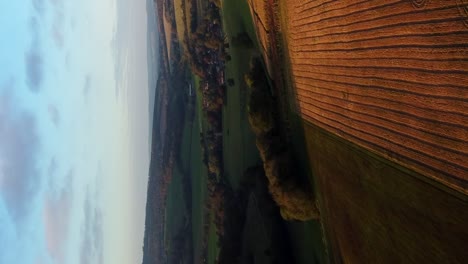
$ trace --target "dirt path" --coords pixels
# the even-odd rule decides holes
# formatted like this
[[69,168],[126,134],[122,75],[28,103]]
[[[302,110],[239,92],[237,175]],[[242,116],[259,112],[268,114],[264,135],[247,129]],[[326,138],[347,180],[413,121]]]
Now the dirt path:
[[316,1],[288,0],[286,5],[288,53],[300,111],[304,119],[356,144],[462,192],[468,195],[468,33],[467,2],[462,0],[438,1],[415,0],[411,1],[332,1],[324,0]]

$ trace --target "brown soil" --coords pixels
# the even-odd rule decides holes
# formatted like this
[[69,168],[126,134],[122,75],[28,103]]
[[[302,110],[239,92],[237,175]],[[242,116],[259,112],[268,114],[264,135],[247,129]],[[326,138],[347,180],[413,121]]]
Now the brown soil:
[[460,1],[314,1],[288,0],[286,14],[288,18],[286,27],[289,56],[300,111],[304,119],[348,140],[460,191],[468,195],[468,29],[466,25],[466,6]]
[[[431,1],[427,0],[383,1],[352,0],[348,1],[321,0],[315,1],[290,0],[250,0],[266,3],[267,15],[259,11],[251,13],[260,14],[255,22],[257,33],[267,35],[259,38],[264,49],[262,53],[267,64],[275,68],[269,71],[278,87],[289,74],[296,97],[299,114],[306,120],[305,135],[320,208],[326,245],[332,263],[464,263],[468,257],[468,229],[466,225],[468,218],[468,36],[467,0]],[[285,46],[283,55],[278,40],[278,35],[282,35]],[[267,31],[260,23],[262,19],[270,24]],[[284,60],[291,63],[281,70]],[[260,4],[250,4],[259,8]]]
[[466,196],[455,196],[424,181],[423,177],[376,156],[367,151],[336,136],[332,135],[313,125],[305,125],[312,169],[319,187],[319,202],[321,209],[322,222],[326,235],[331,263],[465,263],[468,256],[466,249],[468,241],[468,229],[466,225],[468,218],[468,204]]

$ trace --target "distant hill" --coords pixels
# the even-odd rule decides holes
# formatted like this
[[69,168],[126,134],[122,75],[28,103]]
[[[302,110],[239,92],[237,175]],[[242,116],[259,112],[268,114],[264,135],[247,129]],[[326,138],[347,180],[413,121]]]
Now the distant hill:
[[159,68],[159,45],[158,20],[158,16],[156,10],[156,4],[151,0],[147,0],[146,4],[147,20],[147,50],[148,58],[147,60],[149,96],[149,123],[150,135],[153,125],[153,117],[154,107],[156,99],[156,93],[158,76]]
[[155,100],[152,124],[151,156],[148,181],[145,227],[143,253],[143,263],[164,263],[163,259],[165,259],[164,252],[164,221],[165,199],[165,194],[162,189],[164,185],[164,172],[165,162],[164,153],[166,141],[164,140],[166,123],[167,105],[163,99],[167,90],[167,83],[163,75],[159,75],[155,91]]
[[161,39],[159,20],[160,20],[157,12],[157,4],[152,0],[147,0],[146,7],[148,23],[147,30],[148,68],[149,110],[149,119],[151,139],[151,155],[150,166],[148,174],[148,183],[144,238],[142,263],[165,263],[164,248],[163,240],[164,236],[164,195],[161,191],[161,186],[163,186],[163,157],[165,126],[165,120],[167,103],[167,90],[166,71],[162,71],[161,67],[162,63],[162,56],[160,56],[163,47],[160,45]]
[[[171,180],[175,158],[178,154],[180,147],[185,116],[187,95],[185,76],[187,70],[185,63],[181,63],[180,52],[174,52],[174,58],[168,58],[166,37],[163,20],[162,1],[154,2],[147,0],[148,23],[153,23],[148,28],[149,54],[154,57],[148,60],[148,65],[151,99],[150,104],[151,127],[151,156],[148,183],[145,225],[143,251],[143,264],[150,263],[167,263],[166,250],[164,246],[165,210],[166,206],[167,188]],[[172,62],[172,68],[169,67]]]

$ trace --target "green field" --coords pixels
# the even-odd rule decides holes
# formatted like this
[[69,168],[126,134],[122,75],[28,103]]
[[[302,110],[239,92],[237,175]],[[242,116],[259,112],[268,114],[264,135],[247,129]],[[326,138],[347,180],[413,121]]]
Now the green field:
[[[192,243],[194,251],[194,260],[200,259],[202,235],[202,230],[204,219],[204,207],[207,194],[207,170],[202,161],[200,141],[200,133],[203,128],[199,125],[203,123],[201,116],[201,112],[199,96],[197,96],[193,122],[189,122],[188,112],[185,121],[180,153],[180,159],[176,163],[171,183],[169,184],[166,209],[165,243],[166,249],[170,249],[170,242],[175,236],[177,231],[184,226],[186,219],[190,219],[192,227]],[[191,181],[191,204],[192,208],[188,211],[184,198],[183,179],[184,175],[190,177]],[[192,79],[193,91],[197,90],[198,80]]]
[[198,131],[198,114],[194,121],[194,128],[196,128],[192,134],[192,140],[193,146],[191,155],[192,159],[192,213],[193,242],[194,248],[194,253],[195,259],[199,259],[199,253],[201,252],[202,232],[204,219],[204,207],[207,194],[206,183],[207,185],[207,171],[205,167],[202,163],[201,150],[199,142],[200,142],[200,137]]
[[[228,103],[224,113],[224,137],[225,165],[230,181],[234,187],[238,186],[240,178],[243,174],[244,170],[251,166],[261,162],[255,144],[255,138],[250,129],[247,118],[246,104],[248,93],[243,77],[248,70],[251,56],[261,56],[256,50],[258,45],[247,1],[225,0],[223,4],[223,14],[225,31],[230,39],[240,33],[246,32],[254,42],[253,48],[248,50],[242,47],[237,47],[231,43],[229,51],[233,59],[226,65],[226,78],[233,78],[236,86],[228,87]],[[306,222],[289,222],[287,226],[291,240],[291,249],[297,263],[324,263],[325,257],[325,248],[322,241],[322,231],[319,223],[314,221]],[[301,120],[292,111],[290,115],[292,136],[292,150],[299,161],[297,165],[301,166],[302,177],[311,178],[311,175]]]
[[261,162],[255,144],[255,136],[251,131],[248,123],[246,106],[247,104],[248,88],[244,81],[244,75],[249,71],[249,63],[252,56],[258,55],[254,48],[248,49],[234,45],[231,41],[232,37],[246,31],[255,44],[256,38],[247,4],[245,1],[225,0],[223,4],[223,11],[224,29],[230,42],[230,48],[227,50],[233,59],[226,64],[226,79],[231,78],[235,80],[234,86],[227,86],[227,103],[223,110],[224,163],[226,175],[233,188],[237,188],[242,175],[246,169]]
[[169,186],[168,191],[167,201],[166,208],[165,231],[165,246],[166,250],[169,250],[171,246],[171,240],[177,233],[180,228],[183,227],[184,223],[185,213],[186,215],[184,200],[182,196],[183,191],[182,188],[182,176],[179,171],[173,174],[173,178]]
[[[311,184],[311,189],[315,191],[321,213],[321,222],[315,221],[299,222],[278,220],[288,233],[284,238],[294,259],[291,263],[377,263],[461,263],[459,256],[466,255],[465,250],[467,234],[465,226],[468,220],[467,197],[458,197],[440,187],[426,181],[424,177],[381,158],[374,154],[339,138],[311,124],[305,124],[295,107],[294,80],[290,79],[289,62],[286,56],[283,62],[286,87],[282,98],[288,106],[286,116],[289,120],[289,147],[299,167],[299,176]],[[244,80],[251,58],[260,56],[258,45],[248,5],[246,0],[224,0],[222,14],[224,29],[230,46],[227,50],[232,59],[226,63],[225,79],[233,79],[235,84],[227,86],[226,104],[223,108],[223,139],[224,175],[235,190],[240,189],[246,169],[262,163],[255,142],[255,136],[250,129],[246,109],[249,92]],[[183,135],[180,164],[174,171],[173,179],[169,187],[166,210],[165,245],[168,251],[171,247],[171,240],[186,223],[186,218],[191,220],[194,262],[199,263],[201,259],[204,223],[209,222],[207,263],[214,263],[219,253],[218,242],[213,219],[205,219],[205,206],[208,194],[207,185],[207,169],[202,162],[201,135],[209,126],[202,114],[198,77],[191,75],[193,90],[196,94],[196,103],[193,123],[186,122]],[[261,207],[252,203],[250,198],[256,195],[255,191],[250,190],[254,195],[249,196],[245,227],[243,233],[243,253],[248,252],[253,255],[256,263],[271,263],[271,257],[263,251],[276,237]],[[187,211],[184,198],[183,179],[184,173],[189,174],[191,181],[191,207]],[[241,33],[246,33],[254,43],[250,48],[231,41]]]
[[[249,92],[244,80],[244,76],[249,70],[249,65],[251,58],[261,56],[257,50],[258,45],[247,1],[224,0],[222,14],[225,32],[230,45],[228,52],[232,58],[226,65],[225,79],[234,79],[234,85],[227,85],[226,103],[223,109],[223,139],[224,173],[233,188],[238,189],[246,168],[261,164],[261,160],[255,142],[255,136],[251,130],[248,122],[246,109]],[[192,83],[196,96],[195,116],[192,124],[186,124],[184,131],[184,138],[182,144],[182,164],[185,171],[190,171],[192,187],[192,198],[191,219],[192,223],[194,259],[195,263],[199,262],[202,250],[203,228],[205,213],[205,202],[207,198],[207,170],[202,161],[200,141],[200,134],[209,126],[203,117],[201,106],[201,95],[198,88],[199,80],[198,76],[192,75]],[[316,222],[308,222],[304,223],[288,223],[287,227],[291,240],[292,252],[297,263],[319,263],[324,258],[320,227]],[[183,198],[182,177],[180,170],[176,170],[168,192],[166,238],[170,234],[174,234],[184,223],[185,206]],[[250,236],[247,231],[256,227],[248,226],[244,232],[244,242],[257,252],[263,253],[257,245],[268,245],[273,234],[268,232],[262,236]],[[214,224],[211,222],[208,235],[208,252],[207,259],[208,263],[214,263],[219,251]],[[308,162],[304,145],[303,137],[296,137],[293,150],[301,157],[300,163],[304,176],[309,175]],[[253,44],[250,48],[232,42],[232,38],[243,32],[247,33]],[[251,209],[248,218],[250,223],[260,223],[265,221],[259,218],[260,212]],[[301,131],[301,127],[297,127],[294,131]],[[303,124],[297,121],[296,126],[300,126]]]
[[190,138],[191,130],[191,123],[186,122],[184,126],[181,154],[181,159],[175,166],[171,182],[168,187],[168,191],[166,208],[165,231],[165,248],[169,253],[171,248],[171,243],[179,231],[186,225],[190,218],[188,215],[189,213],[186,209],[187,206],[185,200],[183,186],[183,181],[184,173],[187,173],[191,165],[190,159],[191,145],[188,139]]

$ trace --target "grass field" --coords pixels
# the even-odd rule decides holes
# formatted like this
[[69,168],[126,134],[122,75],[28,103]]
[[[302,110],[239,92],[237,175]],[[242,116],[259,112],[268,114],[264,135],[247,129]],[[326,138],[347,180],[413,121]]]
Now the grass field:
[[[235,86],[228,88],[228,104],[224,111],[225,147],[225,164],[229,179],[234,187],[238,185],[240,177],[245,169],[261,162],[255,144],[255,138],[250,129],[246,116],[247,88],[243,80],[243,75],[248,72],[248,67],[251,56],[259,56],[258,50],[258,44],[247,1],[225,0],[223,4],[223,16],[225,24],[225,32],[231,37],[246,31],[254,43],[254,49],[248,50],[231,44],[230,51],[233,60],[226,65],[226,77],[235,79]],[[322,242],[322,232],[319,223],[312,221],[302,223],[292,222],[287,224],[291,239],[292,253],[298,263],[324,263],[325,255],[325,249]],[[299,160],[299,164],[303,177],[310,177],[310,171],[302,128],[302,122],[291,112],[293,139],[293,145],[292,149]]]
[[165,233],[165,246],[166,250],[169,250],[171,246],[171,241],[180,229],[184,224],[185,213],[186,215],[184,200],[182,196],[183,191],[182,188],[182,174],[178,171],[174,173],[173,178],[169,186],[168,191],[167,201],[166,208]]
[[[227,104],[223,110],[223,125],[225,168],[226,175],[234,189],[237,188],[241,177],[246,169],[261,162],[255,144],[255,136],[251,131],[248,123],[246,107],[247,103],[248,89],[244,81],[244,74],[248,72],[250,59],[253,55],[257,55],[253,49],[246,49],[242,47],[238,47],[230,43],[230,47],[228,51],[233,59],[226,64],[226,79],[231,78],[235,80],[235,85],[227,87]],[[225,0],[223,3],[223,16],[225,31],[230,41],[233,36],[246,31],[255,44],[255,33],[252,24],[248,7],[245,1]]]
[[165,241],[166,249],[170,249],[171,245],[171,241],[180,229],[184,226],[190,212],[187,211],[184,197],[183,182],[183,173],[187,173],[190,165],[191,164],[190,159],[191,146],[190,142],[191,130],[191,123],[185,122],[181,147],[181,160],[182,164],[176,164],[173,174],[171,182],[168,187],[168,192],[166,208],[165,235]]
[[[230,43],[228,51],[232,58],[226,65],[226,79],[232,78],[235,82],[233,86],[227,86],[227,102],[223,110],[223,132],[224,168],[225,174],[233,188],[238,188],[245,170],[250,167],[262,163],[255,144],[255,135],[251,132],[247,117],[247,110],[248,88],[244,81],[244,75],[249,71],[249,63],[252,57],[260,55],[248,5],[246,1],[224,0],[223,5],[223,11],[224,29]],[[195,116],[191,130],[191,135],[187,136],[188,126],[184,132],[183,146],[191,144],[190,154],[184,155],[183,164],[189,162],[192,179],[192,221],[194,256],[195,263],[199,261],[202,247],[204,216],[204,208],[207,195],[207,169],[202,163],[200,140],[200,132],[204,131],[208,125],[203,117],[201,109],[201,95],[198,89],[199,79],[193,75],[193,87],[197,94]],[[316,222],[308,222],[304,223],[291,223],[287,225],[291,238],[292,251],[298,263],[320,263],[324,258],[320,227]],[[179,206],[184,206],[181,194],[182,189],[175,176],[173,186],[170,190],[168,205],[170,211]],[[217,240],[213,222],[211,222],[208,237],[208,263],[214,263],[218,253]],[[298,136],[294,142],[294,146],[302,146],[294,149],[302,159],[300,163],[303,168],[304,175],[308,175],[308,164],[303,138]],[[237,46],[231,42],[232,38],[245,31],[253,41],[253,47],[247,49],[241,46]],[[175,211],[168,216],[169,221],[184,215]],[[259,213],[255,211],[253,216],[248,216],[251,221],[262,221],[255,217]],[[179,220],[175,220],[171,225],[179,225],[184,224]],[[248,241],[256,238],[253,236],[247,236]],[[257,241],[250,241],[253,246]],[[186,140],[190,137],[191,143]]]
[[216,259],[219,253],[219,249],[217,245],[218,238],[216,233],[215,226],[215,225],[212,220],[210,226],[210,228],[208,234],[208,264],[215,263],[216,263]]
[[201,105],[201,94],[199,88],[199,78],[192,74],[192,81],[193,88],[196,93],[196,98],[195,117],[193,123],[193,128],[191,136],[192,144],[191,155],[192,187],[192,221],[193,239],[195,263],[199,262],[202,251],[203,229],[204,221],[210,221],[210,226],[208,234],[208,263],[214,263],[219,251],[217,244],[218,239],[214,228],[214,224],[211,219],[205,219],[205,206],[208,193],[207,187],[208,177],[207,179],[208,172],[202,160],[202,151],[200,143],[200,133],[206,130],[207,124],[205,118],[203,117]]
[[[246,117],[246,87],[243,81],[243,76],[248,69],[249,61],[253,51],[231,46],[229,52],[233,59],[226,67],[226,77],[235,79],[235,85],[228,87],[227,96],[227,104],[223,110],[223,114],[225,173],[233,187],[237,187],[245,169],[258,163],[259,159],[254,136],[250,130]],[[207,171],[202,162],[200,139],[200,133],[204,131],[208,125],[202,114],[201,105],[201,95],[199,89],[199,78],[192,74],[193,90],[197,93],[195,113],[191,136],[191,149],[189,157],[184,162],[190,162],[192,177],[192,221],[194,256],[195,263],[199,261],[202,249],[203,231],[204,218],[205,204],[207,197]],[[242,24],[237,23],[237,2],[230,0],[224,4],[234,12],[223,14],[228,32],[235,34],[248,30],[251,37],[256,38],[252,25],[248,20]],[[211,220],[207,220],[211,222],[208,235],[208,263],[214,263],[219,251],[217,244],[217,238],[214,226]],[[171,208],[175,208],[174,204],[179,201],[174,198],[181,194],[173,193],[171,197]],[[249,15],[248,7],[243,2],[242,13]],[[173,212],[170,217],[180,217],[180,214]],[[183,189],[174,187],[171,191],[177,192]],[[188,144],[184,138],[184,144]]]
[[[202,248],[203,230],[205,201],[207,197],[207,170],[202,161],[202,152],[200,142],[200,133],[204,128],[199,126],[203,124],[203,119],[200,104],[200,97],[197,93],[197,97],[195,111],[195,116],[193,124],[193,128],[191,137],[192,143],[192,149],[190,154],[191,158],[192,184],[192,225],[193,235],[194,255],[195,261],[199,261]],[[193,88],[198,94],[198,78],[193,78]]]
[[[179,229],[183,226],[185,216],[191,213],[192,235],[192,241],[194,253],[194,262],[200,261],[200,254],[202,250],[202,246],[204,217],[204,209],[207,196],[207,170],[202,161],[202,152],[200,142],[200,132],[203,131],[203,119],[200,104],[200,96],[197,97],[193,123],[191,123],[186,120],[183,133],[183,137],[181,147],[181,158],[180,162],[174,171],[173,177],[170,186],[169,184],[166,212],[166,241],[166,248],[170,248],[170,241]],[[184,192],[182,184],[182,173],[190,173],[192,192],[191,201],[192,207],[190,211],[187,211],[183,196]],[[209,241],[210,245],[209,250],[216,253],[216,236],[210,235]],[[198,78],[192,76],[193,91],[198,91]]]
[[[288,52],[283,52],[284,57],[281,63],[287,89],[282,96],[288,106],[286,115],[289,120],[290,139],[289,146],[297,162],[301,176],[311,184],[317,198],[322,217],[321,221],[295,222],[284,222],[289,236],[287,240],[296,263],[463,263],[468,257],[465,248],[468,236],[466,225],[468,221],[468,197],[456,196],[442,188],[426,181],[424,177],[380,157],[303,120],[297,113],[294,80],[291,76]],[[260,56],[259,47],[251,17],[247,0],[224,0],[222,12],[225,33],[230,44],[228,51],[232,58],[226,65],[225,79],[233,78],[235,84],[227,87],[226,103],[223,109],[223,137],[224,173],[233,188],[238,189],[245,170],[261,162],[255,143],[255,138],[248,123],[246,109],[249,91],[244,81],[244,75],[249,69],[250,58]],[[198,89],[199,79],[192,75],[193,89],[197,94],[196,98],[195,117],[191,125],[186,124],[182,146],[182,168],[191,173],[192,185],[192,212],[185,211],[181,171],[176,169],[170,186],[166,211],[166,237],[171,238],[184,223],[184,216],[191,213],[194,260],[198,264],[202,252],[203,224],[209,222],[207,263],[215,263],[219,251],[213,219],[205,219],[205,205],[207,198],[207,170],[202,161],[200,135],[208,126],[201,109],[201,95]],[[251,206],[249,201],[243,240],[245,250],[263,254],[264,246],[269,244],[269,230],[258,228],[264,224],[260,210]],[[244,31],[253,41],[253,47],[247,48],[233,43],[231,39]],[[263,255],[255,259],[259,263],[268,263],[269,259]],[[283,31],[284,47],[288,46],[287,32]],[[170,240],[166,239],[166,248],[170,248]],[[287,23],[288,17],[281,17],[283,23]]]

